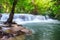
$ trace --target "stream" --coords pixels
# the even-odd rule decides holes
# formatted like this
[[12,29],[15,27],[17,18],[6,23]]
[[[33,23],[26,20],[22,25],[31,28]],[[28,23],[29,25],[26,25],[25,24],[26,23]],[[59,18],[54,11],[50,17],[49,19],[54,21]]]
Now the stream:
[[[17,23],[18,24],[20,24],[29,29],[32,30],[32,35],[27,36],[26,35],[25,40],[60,40],[60,21],[52,19],[47,16],[38,15],[24,14],[15,14],[13,21]],[[5,22],[8,18],[9,17],[8,14],[1,14],[3,15],[1,19],[0,20],[1,21]],[[0,23],[1,23],[1,22],[0,21]]]

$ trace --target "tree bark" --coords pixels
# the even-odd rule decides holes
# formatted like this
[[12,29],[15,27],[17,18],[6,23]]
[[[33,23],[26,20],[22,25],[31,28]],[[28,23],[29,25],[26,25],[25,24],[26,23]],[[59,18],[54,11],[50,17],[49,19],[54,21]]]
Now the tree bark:
[[11,12],[9,16],[9,17],[5,23],[6,24],[7,23],[11,24],[13,19],[15,7],[17,3],[18,0],[14,0]]

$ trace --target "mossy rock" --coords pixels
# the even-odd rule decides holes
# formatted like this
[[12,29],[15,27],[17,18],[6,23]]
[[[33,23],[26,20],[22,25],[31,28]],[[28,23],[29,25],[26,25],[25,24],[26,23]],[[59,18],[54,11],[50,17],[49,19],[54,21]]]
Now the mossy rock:
[[24,40],[25,39],[25,35],[21,35],[17,36],[8,38],[4,37],[6,38],[0,38],[0,40]]
[[19,35],[21,36],[12,37],[7,40],[24,40],[25,39],[25,35]]

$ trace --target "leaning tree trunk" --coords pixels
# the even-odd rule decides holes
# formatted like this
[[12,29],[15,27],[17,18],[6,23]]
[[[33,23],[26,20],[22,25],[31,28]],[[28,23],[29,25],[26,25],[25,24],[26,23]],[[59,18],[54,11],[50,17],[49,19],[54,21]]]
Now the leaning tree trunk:
[[14,0],[11,12],[9,16],[9,17],[5,23],[6,24],[7,23],[11,24],[13,19],[15,7],[17,3],[18,0]]

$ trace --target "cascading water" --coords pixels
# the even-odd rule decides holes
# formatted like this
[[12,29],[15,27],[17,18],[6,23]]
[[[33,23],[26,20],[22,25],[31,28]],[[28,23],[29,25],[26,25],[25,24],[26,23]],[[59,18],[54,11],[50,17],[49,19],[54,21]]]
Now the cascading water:
[[[30,36],[26,36],[26,39],[24,40],[60,40],[60,22],[56,20],[54,20],[50,18],[46,15],[47,16],[37,15],[25,14],[15,14],[14,17],[13,21],[14,21],[18,24],[22,24],[24,28],[25,27],[31,30],[32,30],[32,35]],[[9,15],[10,14],[1,14],[3,15],[0,21],[6,22],[5,21],[8,19]]]
[[[30,23],[43,22],[49,22],[49,23],[57,21],[57,20],[50,19],[46,14],[46,16],[38,15],[26,14],[15,14],[14,17],[13,21],[14,21],[18,24],[23,24]],[[9,18],[9,14],[2,14],[2,17],[0,21],[5,21]]]

